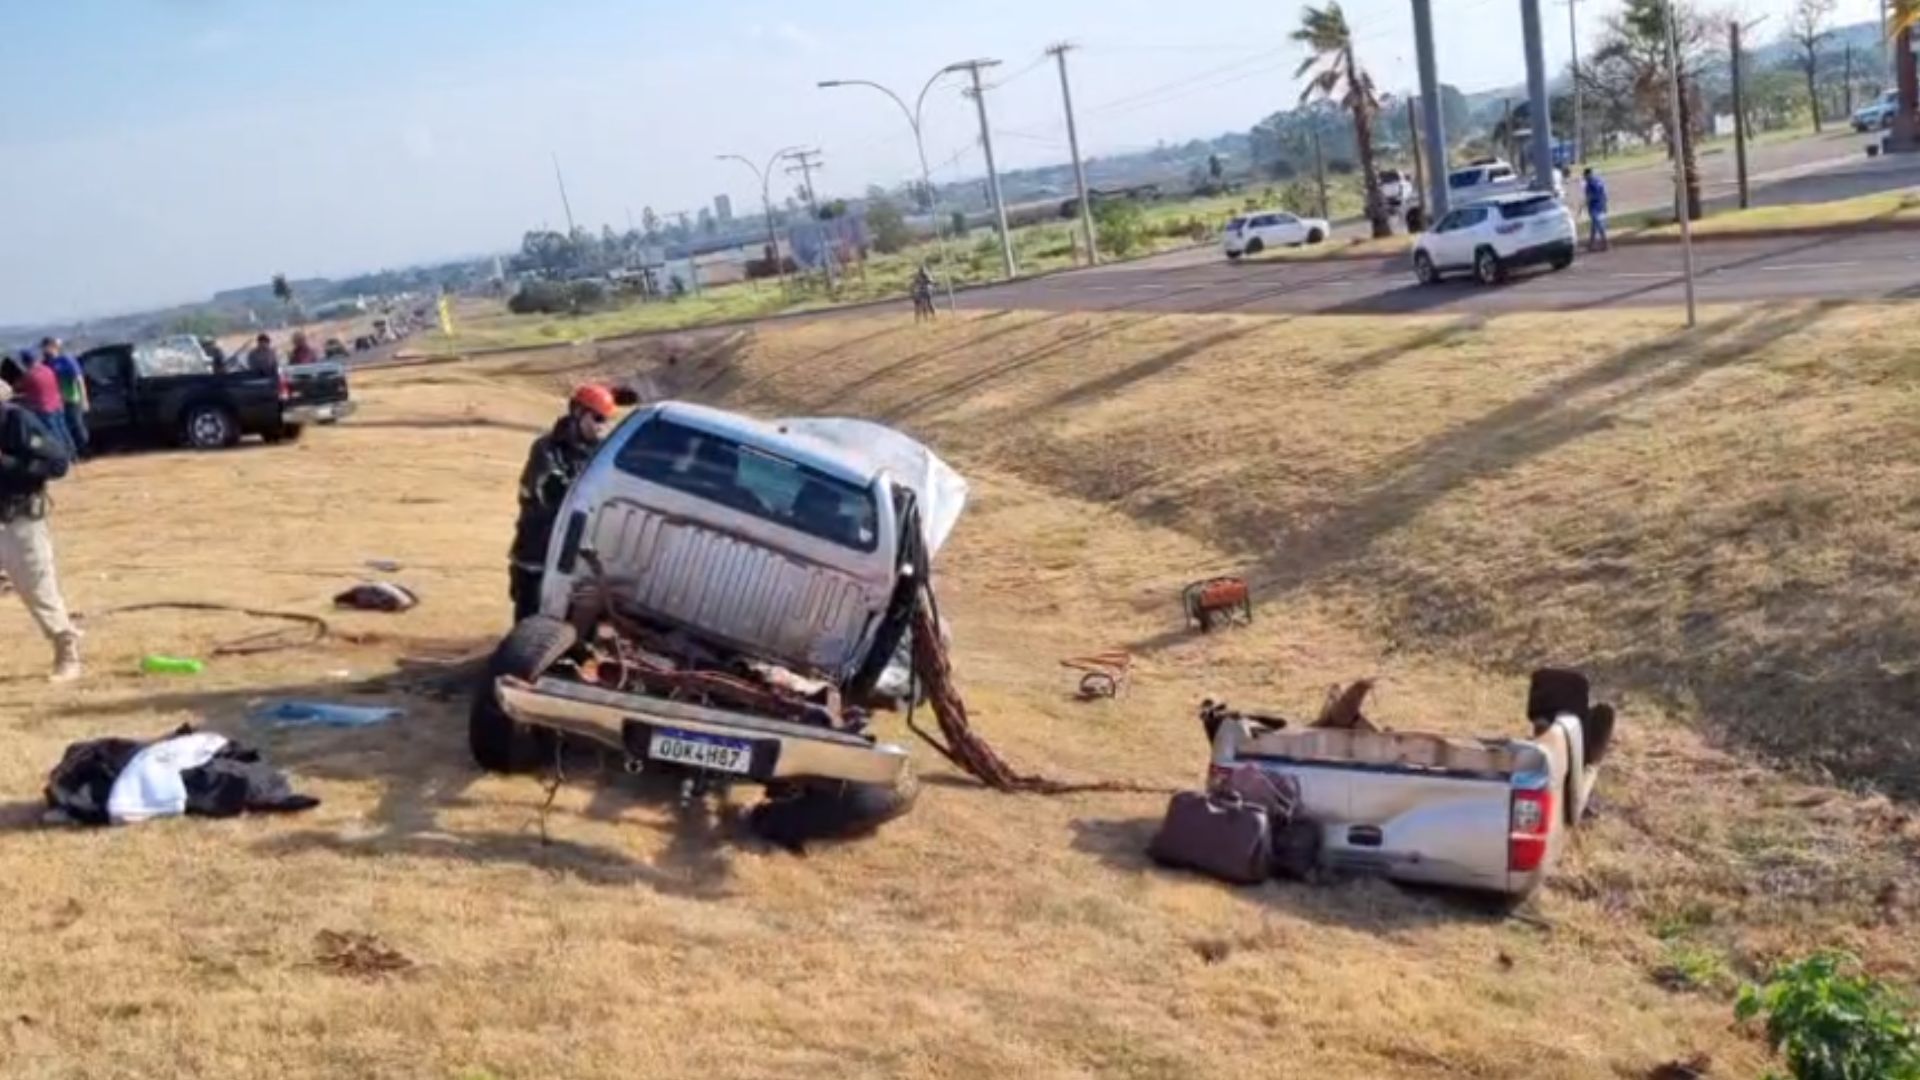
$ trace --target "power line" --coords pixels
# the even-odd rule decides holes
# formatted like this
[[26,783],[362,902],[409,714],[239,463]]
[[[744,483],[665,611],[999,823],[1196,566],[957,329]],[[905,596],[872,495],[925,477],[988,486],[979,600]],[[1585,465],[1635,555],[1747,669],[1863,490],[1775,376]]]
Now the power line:
[[1089,113],[1107,111],[1123,107],[1144,99],[1149,99],[1240,68],[1269,59],[1281,52],[1291,50],[1291,45],[1266,50],[1227,64],[1221,65],[1184,78],[1123,96],[1082,110]]

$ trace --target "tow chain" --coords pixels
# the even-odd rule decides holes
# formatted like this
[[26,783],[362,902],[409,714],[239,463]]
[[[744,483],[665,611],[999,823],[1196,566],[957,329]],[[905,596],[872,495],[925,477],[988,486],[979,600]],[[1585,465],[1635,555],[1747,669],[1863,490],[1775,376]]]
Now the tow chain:
[[956,767],[994,790],[1012,793],[1054,795],[1088,792],[1167,793],[1175,789],[1124,781],[1068,782],[1040,775],[1017,772],[972,728],[966,707],[955,680],[929,589],[924,591],[915,608],[912,627],[913,666],[916,677],[925,688],[942,737],[938,738],[914,723],[911,710],[906,721],[911,730]]

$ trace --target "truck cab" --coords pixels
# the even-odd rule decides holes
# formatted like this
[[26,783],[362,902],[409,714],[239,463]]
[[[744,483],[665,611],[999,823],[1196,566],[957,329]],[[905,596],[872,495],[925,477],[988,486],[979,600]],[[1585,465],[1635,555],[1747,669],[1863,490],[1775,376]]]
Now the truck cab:
[[765,421],[691,404],[668,402],[631,413],[602,443],[561,506],[545,561],[539,613],[517,624],[497,649],[470,713],[470,745],[477,763],[493,772],[527,769],[562,738],[594,743],[623,757],[632,771],[672,774],[690,796],[738,782],[759,783],[780,803],[858,804],[863,819],[903,813],[915,789],[907,751],[868,732],[868,712],[913,692],[902,671],[911,623],[931,561],[964,501],[965,483],[924,447],[891,429],[852,419]]

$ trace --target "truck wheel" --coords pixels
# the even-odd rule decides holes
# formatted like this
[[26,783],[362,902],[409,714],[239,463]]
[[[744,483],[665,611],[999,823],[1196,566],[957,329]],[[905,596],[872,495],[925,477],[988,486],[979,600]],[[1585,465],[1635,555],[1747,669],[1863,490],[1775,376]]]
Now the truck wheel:
[[880,826],[909,812],[918,798],[919,781],[909,761],[894,786],[837,781],[805,781],[786,792],[772,793],[749,813],[749,823],[758,836],[789,851],[800,852],[810,842],[854,839],[875,832]]
[[1414,257],[1414,263],[1417,280],[1424,285],[1432,285],[1440,282],[1441,277],[1430,256],[1424,251],[1418,251]]
[[1324,233],[1319,229],[1315,228],[1310,231],[1307,236],[1306,241],[1307,245],[1316,245],[1322,243],[1325,238]]
[[533,616],[519,622],[494,651],[469,711],[469,746],[475,762],[485,771],[507,773],[525,771],[536,765],[537,741],[527,727],[512,720],[499,706],[494,690],[495,680],[504,675],[531,681],[537,678],[575,646],[576,633],[572,625],[546,616]]
[[229,447],[238,442],[240,435],[239,426],[231,411],[222,405],[214,403],[201,403],[189,407],[181,418],[181,442],[190,449],[209,450]]
[[1264,241],[1257,237],[1249,241],[1245,246],[1244,253],[1248,255],[1256,255],[1264,252]]
[[296,442],[303,436],[304,426],[297,424],[282,424],[262,434],[264,439],[269,444]]

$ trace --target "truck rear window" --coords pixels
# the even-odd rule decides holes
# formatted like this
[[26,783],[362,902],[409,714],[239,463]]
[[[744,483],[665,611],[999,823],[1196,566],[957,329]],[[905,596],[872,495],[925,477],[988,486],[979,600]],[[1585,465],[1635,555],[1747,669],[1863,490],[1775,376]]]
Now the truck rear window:
[[751,446],[657,418],[642,425],[616,455],[615,466],[633,476],[856,550],[873,551],[878,539],[876,506],[868,490]]

